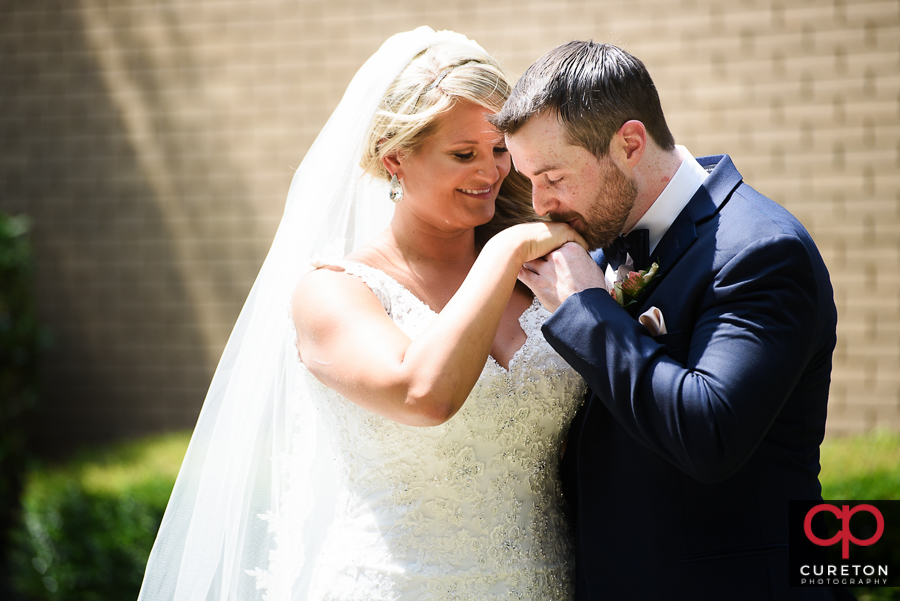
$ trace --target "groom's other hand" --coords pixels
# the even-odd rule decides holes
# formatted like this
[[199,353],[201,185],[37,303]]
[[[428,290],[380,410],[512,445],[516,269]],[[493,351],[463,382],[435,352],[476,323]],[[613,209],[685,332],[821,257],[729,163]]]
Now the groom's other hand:
[[547,310],[553,313],[569,296],[590,288],[600,288],[607,290],[603,272],[583,247],[575,243],[567,243],[540,259],[525,263],[519,272],[518,279],[528,286]]

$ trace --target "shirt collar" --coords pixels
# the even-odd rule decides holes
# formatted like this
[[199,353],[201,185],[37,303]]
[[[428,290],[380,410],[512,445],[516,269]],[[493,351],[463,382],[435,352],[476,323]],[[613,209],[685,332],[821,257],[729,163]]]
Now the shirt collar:
[[681,164],[672,178],[662,192],[638,222],[633,229],[649,229],[649,249],[651,254],[676,218],[698,190],[708,176],[707,172],[684,146],[676,145],[676,149],[682,157]]

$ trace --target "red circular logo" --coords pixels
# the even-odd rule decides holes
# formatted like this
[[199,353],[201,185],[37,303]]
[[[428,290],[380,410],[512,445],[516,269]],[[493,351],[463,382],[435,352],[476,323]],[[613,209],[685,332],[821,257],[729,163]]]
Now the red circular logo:
[[[820,504],[813,507],[806,515],[804,522],[804,531],[808,539],[815,544],[821,546],[830,546],[836,544],[839,540],[842,544],[842,559],[849,559],[849,543],[852,542],[859,546],[870,546],[881,538],[884,528],[884,520],[880,511],[875,507],[869,504],[856,505],[852,510],[849,505],[843,505],[841,509],[829,504]],[[837,534],[827,539],[820,539],[813,534],[811,524],[813,517],[818,513],[824,511],[831,513],[841,520],[842,528]],[[875,534],[868,539],[862,540],[854,536],[850,530],[850,520],[852,516],[861,511],[867,512],[875,517],[877,525]]]

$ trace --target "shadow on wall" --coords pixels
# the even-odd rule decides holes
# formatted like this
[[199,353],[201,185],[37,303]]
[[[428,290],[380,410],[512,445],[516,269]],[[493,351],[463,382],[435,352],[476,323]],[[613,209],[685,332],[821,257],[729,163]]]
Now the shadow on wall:
[[246,198],[240,170],[231,162],[203,88],[204,73],[174,12],[162,6],[112,8],[98,1],[39,3],[15,0],[0,23],[0,56],[3,64],[0,89],[0,129],[4,143],[0,152],[0,208],[12,213],[27,213],[33,220],[33,240],[38,267],[37,291],[40,315],[56,339],[44,365],[42,407],[32,438],[35,451],[55,455],[75,445],[194,425],[217,359],[264,256],[254,243],[255,218]]

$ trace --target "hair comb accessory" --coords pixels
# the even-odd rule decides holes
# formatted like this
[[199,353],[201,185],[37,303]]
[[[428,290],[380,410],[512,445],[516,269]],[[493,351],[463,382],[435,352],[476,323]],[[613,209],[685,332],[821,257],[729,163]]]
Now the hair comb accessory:
[[431,83],[425,91],[430,91],[433,89],[438,87],[442,81],[453,69],[453,67],[448,67],[441,72],[432,84]]

